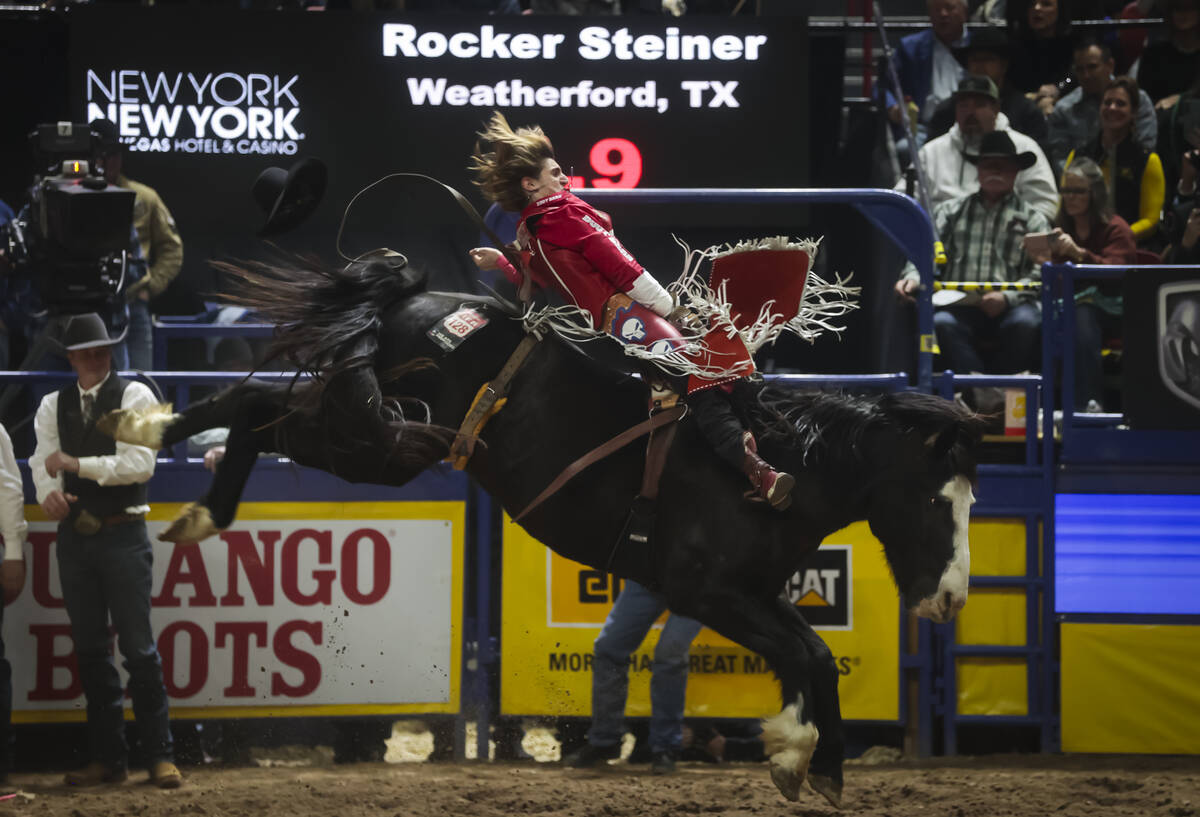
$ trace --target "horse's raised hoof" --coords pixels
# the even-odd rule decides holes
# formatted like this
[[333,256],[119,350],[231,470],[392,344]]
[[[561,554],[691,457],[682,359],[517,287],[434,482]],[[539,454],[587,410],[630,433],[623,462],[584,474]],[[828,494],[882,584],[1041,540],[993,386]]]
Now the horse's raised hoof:
[[159,534],[157,538],[161,541],[173,542],[177,544],[190,543],[196,543],[221,531],[214,523],[209,509],[201,504],[193,502],[186,505],[168,527]]
[[842,809],[842,798],[843,786],[827,776],[813,773],[809,773],[807,780],[813,791],[821,795],[834,807],[838,809]]
[[799,795],[804,779],[793,772],[781,766],[775,765],[773,757],[770,772],[772,781],[783,796],[788,800],[794,802],[799,801]]
[[792,801],[798,800],[800,790],[807,776],[808,768],[819,739],[819,731],[812,722],[800,723],[799,714],[804,706],[802,698],[797,703],[789,705],[776,715],[763,721],[762,738],[765,752],[769,758],[772,780],[785,798]]
[[129,444],[144,446],[156,451],[161,449],[165,428],[180,416],[173,412],[173,405],[168,403],[150,406],[138,409],[119,409],[108,412],[96,421],[97,429],[119,441]]

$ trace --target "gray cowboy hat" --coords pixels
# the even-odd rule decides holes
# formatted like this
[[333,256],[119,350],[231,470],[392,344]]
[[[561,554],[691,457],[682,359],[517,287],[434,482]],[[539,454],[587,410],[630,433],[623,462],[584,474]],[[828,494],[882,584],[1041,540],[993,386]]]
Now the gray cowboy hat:
[[964,95],[976,95],[985,97],[999,103],[999,91],[992,78],[982,75],[968,75],[962,79],[953,95],[955,99]]
[[96,312],[68,316],[60,325],[57,339],[57,343],[62,351],[73,351],[98,347],[113,346],[123,341],[126,335],[127,329],[115,338],[110,336],[104,321]]
[[312,157],[299,160],[288,168],[270,167],[260,173],[253,185],[252,194],[261,210],[267,214],[267,221],[258,232],[260,238],[285,232],[297,226],[314,211],[320,202],[325,191],[327,179],[327,168],[321,160]]

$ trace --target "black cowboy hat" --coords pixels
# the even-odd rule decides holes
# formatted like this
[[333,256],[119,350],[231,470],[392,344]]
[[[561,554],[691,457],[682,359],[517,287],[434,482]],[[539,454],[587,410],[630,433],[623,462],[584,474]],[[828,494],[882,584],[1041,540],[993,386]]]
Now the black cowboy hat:
[[1001,26],[988,26],[972,30],[967,44],[953,49],[953,54],[958,61],[965,66],[968,57],[972,52],[985,51],[1005,58],[1009,57],[1011,50],[1007,31]]
[[97,347],[111,346],[120,343],[125,337],[126,331],[115,338],[111,337],[103,320],[96,312],[68,316],[60,325],[57,339],[57,343],[62,351],[73,351]]
[[93,136],[93,140],[99,155],[106,155],[120,152],[122,148],[119,137],[119,130],[115,122],[105,119],[94,119],[89,124],[89,128]]
[[1036,164],[1036,156],[1032,151],[1017,152],[1014,144],[1008,134],[1003,131],[992,131],[982,137],[978,155],[964,154],[964,159],[973,164],[977,164],[981,159],[996,158],[1002,158],[1012,160],[1022,171]]
[[260,173],[253,186],[252,193],[258,205],[267,215],[267,221],[257,234],[263,237],[278,234],[294,228],[312,213],[320,202],[326,188],[327,168],[321,160],[312,157],[299,160],[286,170],[278,167],[270,167]]

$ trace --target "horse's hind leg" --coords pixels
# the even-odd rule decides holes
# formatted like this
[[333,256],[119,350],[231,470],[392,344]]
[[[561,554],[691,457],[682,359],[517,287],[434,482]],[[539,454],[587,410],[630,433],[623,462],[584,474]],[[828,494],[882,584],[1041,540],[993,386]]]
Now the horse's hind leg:
[[198,502],[190,503],[182,509],[170,526],[158,535],[160,540],[179,543],[200,541],[227,528],[232,523],[244,489],[259,453],[261,432],[252,431],[244,421],[235,422],[226,443],[226,453],[219,463],[208,493]]
[[170,446],[202,431],[233,425],[235,418],[261,407],[274,407],[278,416],[287,400],[288,385],[249,380],[230,387],[177,413],[172,413],[170,404],[160,404],[138,409],[120,409],[107,413],[97,423],[97,428],[122,442],[149,447],[156,451]]
[[769,758],[772,781],[787,799],[797,801],[821,735],[813,717],[813,668],[809,650],[791,621],[772,603],[748,596],[722,594],[703,598],[683,612],[694,617],[723,635],[765,658],[779,677],[784,707],[781,712],[763,722],[764,749]]

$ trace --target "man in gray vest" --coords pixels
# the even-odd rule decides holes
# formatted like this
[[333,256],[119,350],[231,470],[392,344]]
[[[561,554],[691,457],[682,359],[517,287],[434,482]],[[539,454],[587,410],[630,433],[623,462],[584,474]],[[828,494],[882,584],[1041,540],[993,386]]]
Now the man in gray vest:
[[124,692],[111,655],[110,618],[129,676],[128,688],[151,781],[162,788],[177,788],[183,780],[173,761],[173,747],[162,667],[150,621],[152,554],[144,520],[148,508],[146,485],[155,468],[155,454],[148,448],[116,442],[95,429],[95,420],[110,410],[140,408],[157,402],[149,389],[141,383],[125,381],[112,372],[111,349],[121,338],[110,338],[101,316],[91,313],[69,317],[58,339],[78,379],[42,399],[35,419],[36,449],[29,461],[38,500],[49,519],[58,521],[57,556],[64,601],[70,621],[80,677],[86,699],[91,762],[83,769],[66,774],[65,783],[80,786],[119,782],[127,778],[127,747],[124,736],[123,705]]

